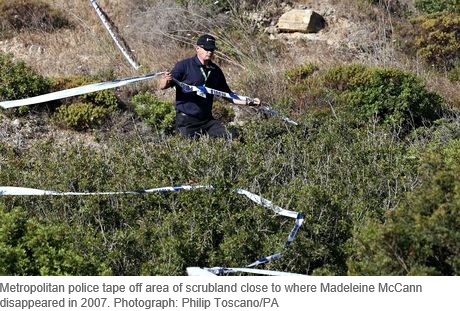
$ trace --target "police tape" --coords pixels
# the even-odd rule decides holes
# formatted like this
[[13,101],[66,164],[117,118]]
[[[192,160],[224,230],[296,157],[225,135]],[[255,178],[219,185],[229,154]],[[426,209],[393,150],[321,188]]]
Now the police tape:
[[119,41],[123,41],[119,37],[112,29],[111,24],[108,17],[102,9],[97,3],[96,0],[90,0],[91,3],[99,17],[102,22],[102,23],[107,30],[109,34],[112,38],[116,45],[122,53],[125,58],[126,58],[133,68],[137,70],[137,69],[141,66],[136,63],[131,54],[128,50],[126,43],[123,42],[123,44]]
[[108,89],[115,88],[127,85],[133,83],[155,78],[159,76],[164,74],[164,72],[159,72],[157,73],[147,74],[145,75],[103,82],[80,86],[69,89],[36,96],[22,99],[12,100],[0,102],[0,107],[5,109],[36,104],[41,103],[57,100],[61,99],[90,93]]
[[[207,190],[211,190],[216,189],[210,185],[184,185],[182,186],[174,186],[128,191],[100,192],[63,192],[22,187],[0,186],[0,196],[89,196],[112,195],[135,195],[151,193],[155,193],[174,192],[196,190],[200,189]],[[295,223],[289,234],[288,238],[284,245],[284,249],[288,248],[294,239],[299,229],[303,222],[304,218],[302,214],[294,211],[287,210],[260,196],[238,187],[235,191],[237,194],[244,195],[252,201],[261,206],[272,211],[276,214],[295,219]],[[254,267],[260,264],[267,263],[278,259],[282,257],[282,251],[272,255],[264,257],[242,268],[237,269],[245,269]],[[239,272],[235,270],[222,268],[203,268],[212,273],[218,274],[226,273]]]
[[187,185],[183,186],[175,186],[146,189],[130,191],[104,192],[61,192],[49,190],[44,190],[31,188],[17,187],[0,187],[0,196],[89,196],[112,195],[130,195],[128,194],[136,195],[146,193],[176,192],[184,190],[209,189],[213,189],[213,186],[190,186]]
[[[236,189],[235,191],[240,194],[244,195],[254,202],[266,208],[271,210],[277,214],[283,216],[295,219],[295,224],[290,233],[284,247],[285,248],[289,247],[296,235],[299,229],[303,222],[304,218],[302,214],[300,213],[284,209],[274,204],[270,201],[262,197],[243,189]],[[276,260],[282,257],[282,253],[278,253],[265,257],[263,257],[256,261],[246,266],[246,268],[250,268],[258,265]]]
[[269,276],[305,276],[302,274],[272,270],[261,269],[243,268],[229,268],[217,267],[213,268],[193,267],[187,267],[186,270],[188,276],[216,276],[235,273],[242,273],[262,275]]
[[[204,86],[196,86],[190,85],[173,78],[174,83],[181,88],[183,92],[187,93],[191,92],[195,92],[198,94],[209,94],[214,95],[225,98],[232,99],[242,100],[247,104],[254,103],[254,98],[249,97],[236,94],[232,92],[225,92],[214,89]],[[278,116],[284,121],[290,124],[295,125],[299,124],[286,116],[282,116],[279,112],[274,109],[267,106],[260,106],[259,108],[263,111],[273,116]]]
[[[131,77],[109,81],[90,84],[36,96],[22,99],[10,100],[0,102],[0,107],[5,109],[31,105],[58,100],[71,97],[123,86],[133,83],[155,78],[164,74],[166,72],[158,72],[135,77]],[[254,101],[254,99],[246,96],[242,96],[235,93],[224,92],[203,86],[192,86],[174,79],[172,80],[185,92],[193,92],[216,95],[225,98],[242,100],[248,103]],[[278,111],[266,106],[259,106],[261,110],[274,116],[278,116],[283,120],[289,124],[298,125],[298,123],[285,116],[280,115]]]

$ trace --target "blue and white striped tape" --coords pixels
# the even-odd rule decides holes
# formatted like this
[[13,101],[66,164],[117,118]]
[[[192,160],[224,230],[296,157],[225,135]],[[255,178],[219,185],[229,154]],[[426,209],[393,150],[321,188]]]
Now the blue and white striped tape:
[[[299,229],[303,222],[304,218],[302,214],[297,212],[287,210],[280,207],[274,204],[270,201],[246,190],[242,189],[236,189],[235,191],[239,194],[244,195],[254,202],[266,208],[271,210],[277,214],[283,216],[293,218],[295,219],[295,224],[289,235],[284,247],[285,248],[289,247],[296,235]],[[280,252],[260,259],[246,266],[246,268],[254,267],[258,265],[276,260],[282,257],[282,253]]]
[[204,86],[193,86],[177,80],[177,79],[173,78],[172,80],[179,86],[180,86],[183,91],[184,92],[188,93],[189,92],[194,92],[201,93],[210,94],[225,98],[242,100],[243,101],[247,103],[255,102],[253,101],[255,100],[249,97],[239,95],[234,93],[230,93],[217,90]]
[[[89,196],[112,195],[136,195],[150,193],[175,192],[186,190],[196,190],[200,189],[207,190],[211,190],[215,188],[210,185],[185,185],[181,186],[175,186],[155,188],[132,191],[93,192],[63,192],[30,188],[5,186],[0,186],[0,196]],[[239,188],[234,191],[238,194],[243,195],[252,201],[270,210],[279,215],[295,219],[295,224],[289,234],[287,241],[285,242],[284,249],[286,249],[293,241],[304,219],[303,215],[300,213],[288,210],[274,204],[270,201],[260,196],[243,189]],[[272,255],[264,257],[248,265],[244,268],[237,268],[231,269],[220,267],[222,268],[202,268],[208,270],[212,273],[226,273],[239,272],[234,269],[246,269],[254,267],[258,265],[270,262],[278,259],[282,257],[282,252],[279,252]]]
[[[224,92],[217,90],[204,86],[197,86],[189,85],[183,82],[178,81],[177,79],[173,78],[173,80],[180,88],[181,86],[182,91],[187,93],[190,92],[195,92],[199,93],[210,94],[225,98],[232,99],[243,100],[246,104],[254,102],[254,99],[246,96],[242,96],[232,92],[233,93]],[[258,107],[263,111],[273,116],[278,116],[284,121],[290,124],[294,125],[298,125],[298,123],[287,117],[282,115],[277,111],[269,107],[265,106]]]

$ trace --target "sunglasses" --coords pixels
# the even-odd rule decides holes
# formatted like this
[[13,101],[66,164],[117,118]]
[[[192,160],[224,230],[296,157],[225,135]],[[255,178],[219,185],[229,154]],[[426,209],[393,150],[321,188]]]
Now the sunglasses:
[[201,46],[199,46],[199,47],[208,52],[215,52],[216,49],[207,49]]

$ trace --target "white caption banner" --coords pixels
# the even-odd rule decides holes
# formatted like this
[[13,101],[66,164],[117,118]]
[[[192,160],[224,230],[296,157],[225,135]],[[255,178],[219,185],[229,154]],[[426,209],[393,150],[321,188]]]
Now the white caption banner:
[[139,310],[265,310],[290,311],[299,309],[306,310],[380,311],[399,310],[455,310],[460,282],[460,277],[377,277],[373,276],[339,277],[318,276],[302,277],[255,277],[245,276],[234,278],[206,278],[159,276],[93,277],[88,276],[44,277],[23,277],[1,276],[0,281],[0,309],[12,311],[19,310],[124,310],[130,311]]

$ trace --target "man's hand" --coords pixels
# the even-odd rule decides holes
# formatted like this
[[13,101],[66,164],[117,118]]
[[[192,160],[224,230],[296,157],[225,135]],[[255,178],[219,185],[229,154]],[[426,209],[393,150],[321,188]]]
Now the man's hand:
[[172,83],[171,84],[172,78],[172,76],[170,72],[165,72],[161,78],[160,79],[159,84],[159,88],[162,89],[166,89],[170,87],[171,87]]
[[248,105],[253,106],[260,106],[261,102],[259,98],[254,98],[253,101],[249,102]]
[[249,101],[237,99],[233,99],[233,103],[237,105],[244,105],[255,106],[259,106],[260,104],[260,99],[258,98],[254,98],[250,100]]

